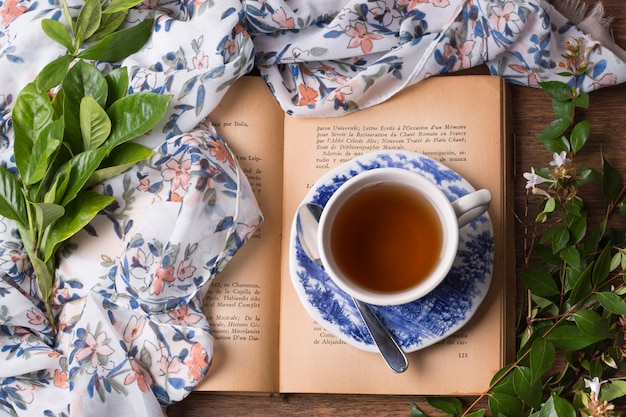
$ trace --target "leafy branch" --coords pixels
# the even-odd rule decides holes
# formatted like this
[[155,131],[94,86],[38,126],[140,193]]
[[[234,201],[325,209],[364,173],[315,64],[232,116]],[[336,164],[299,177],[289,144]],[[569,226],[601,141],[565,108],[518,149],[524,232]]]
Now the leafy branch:
[[[591,121],[577,119],[577,110],[589,107],[589,96],[578,89],[578,83],[587,72],[590,64],[585,60],[586,50],[579,39],[570,39],[559,65],[570,82],[550,81],[539,84],[551,99],[554,120],[536,137],[553,157],[545,167],[534,167],[524,175],[530,195],[539,200],[533,234],[525,236],[525,264],[519,276],[527,289],[527,314],[518,335],[519,342],[516,360],[499,371],[493,378],[487,391],[463,412],[459,399],[444,398],[430,404],[451,416],[482,416],[485,410],[474,411],[480,401],[487,397],[491,415],[513,417],[572,417],[576,416],[617,417],[614,401],[626,397],[626,284],[623,276],[626,265],[626,232],[611,227],[613,216],[626,216],[625,186],[620,174],[601,153],[599,170],[577,164],[576,157],[583,151],[591,133]],[[583,197],[590,185],[599,182],[602,196],[608,201],[604,215],[597,225],[590,224]],[[413,406],[411,417],[425,415]],[[555,361],[558,356],[565,360],[562,364]]]
[[149,92],[127,95],[129,79],[125,68],[117,68],[105,75],[87,60],[102,61],[119,61],[140,49],[150,37],[153,21],[149,19],[127,29],[120,29],[129,9],[140,1],[113,0],[101,4],[98,0],[86,0],[74,20],[66,2],[62,4],[67,26],[56,20],[42,20],[42,28],[48,36],[66,48],[68,53],[47,64],[33,81],[20,91],[12,111],[15,168],[0,167],[0,215],[15,221],[26,252],[32,265],[50,324],[56,331],[54,314],[51,304],[57,260],[56,254],[61,245],[87,225],[99,212],[114,201],[114,197],[99,194],[88,187],[127,170],[136,163],[151,157],[152,151],[131,141],[152,129],[163,116],[171,97]]

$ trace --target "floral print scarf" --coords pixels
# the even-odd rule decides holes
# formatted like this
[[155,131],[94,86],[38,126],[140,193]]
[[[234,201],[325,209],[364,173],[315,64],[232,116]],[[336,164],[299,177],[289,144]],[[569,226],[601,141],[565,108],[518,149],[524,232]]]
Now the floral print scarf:
[[[59,331],[55,336],[42,311],[37,285],[13,223],[0,216],[0,392],[0,415],[48,415],[52,416],[107,415],[155,416],[164,412],[166,406],[185,398],[208,372],[213,354],[213,340],[201,300],[212,280],[261,224],[262,216],[249,185],[227,144],[207,119],[231,84],[256,67],[285,111],[296,116],[336,116],[380,103],[404,88],[426,78],[485,64],[492,73],[513,83],[531,86],[559,77],[561,54],[567,42],[577,42],[587,53],[588,70],[576,80],[579,87],[588,91],[626,81],[623,51],[614,44],[601,25],[601,10],[595,8],[586,20],[569,12],[582,10],[579,4],[566,0],[558,3],[561,13],[544,0],[292,0],[202,0],[191,2],[172,0],[146,0],[129,13],[128,25],[150,17],[156,18],[151,39],[143,49],[121,63],[97,63],[101,67],[125,65],[129,70],[132,91],[149,90],[175,96],[164,119],[141,143],[155,150],[154,158],[98,186],[97,190],[117,199],[63,250],[56,278],[54,301]],[[62,19],[59,3],[52,0],[0,0],[0,163],[14,170],[11,110],[18,92],[49,62],[64,52],[41,31],[39,20],[45,18]],[[208,194],[216,197],[212,205],[206,204]]]

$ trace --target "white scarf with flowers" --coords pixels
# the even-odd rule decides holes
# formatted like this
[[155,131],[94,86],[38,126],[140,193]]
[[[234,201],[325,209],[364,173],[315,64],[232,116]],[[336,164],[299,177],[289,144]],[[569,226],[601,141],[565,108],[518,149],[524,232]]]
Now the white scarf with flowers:
[[[625,54],[607,34],[600,5],[590,11],[573,0],[558,1],[558,10],[544,0],[291,0],[202,0],[191,2],[175,0],[147,0],[130,13],[129,25],[148,17],[155,17],[153,36],[145,48],[122,63],[130,69],[131,91],[151,90],[175,96],[162,123],[141,141],[156,150],[155,158],[101,185],[98,191],[116,196],[118,202],[104,211],[61,258],[54,295],[59,331],[55,339],[37,301],[38,289],[12,222],[0,218],[0,415],[116,415],[155,416],[168,405],[184,398],[208,372],[213,353],[213,341],[201,299],[211,281],[257,228],[263,219],[249,186],[226,142],[205,120],[234,81],[256,67],[285,111],[296,116],[336,116],[380,103],[407,86],[429,77],[485,64],[493,74],[517,84],[536,86],[537,82],[563,78],[559,73],[576,72],[576,86],[588,91],[626,81]],[[40,30],[39,19],[60,17],[58,2],[37,0],[0,0],[0,163],[13,169],[11,111],[17,93],[49,62],[63,52]],[[567,48],[583,48],[587,57],[584,68],[575,68],[562,55]],[[203,202],[204,193],[217,191],[219,197],[211,210]]]

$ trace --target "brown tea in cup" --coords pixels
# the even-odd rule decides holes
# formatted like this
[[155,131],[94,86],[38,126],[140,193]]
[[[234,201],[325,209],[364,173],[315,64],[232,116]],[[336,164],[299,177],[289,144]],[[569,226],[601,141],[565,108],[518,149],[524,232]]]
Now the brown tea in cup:
[[458,247],[459,229],[486,211],[491,200],[491,195],[488,190],[480,190],[469,193],[451,202],[438,185],[420,174],[399,168],[376,168],[361,173],[349,179],[334,192],[323,209],[318,228],[318,247],[322,263],[326,272],[339,288],[357,299],[376,305],[396,305],[408,303],[424,296],[434,289],[446,276],[454,261]]
[[398,183],[383,182],[363,188],[351,195],[338,210],[330,229],[330,248],[337,266],[345,276],[359,286],[375,292],[385,293],[403,291],[420,283],[432,272],[442,256],[443,240],[443,229],[438,212],[429,199],[412,188]]

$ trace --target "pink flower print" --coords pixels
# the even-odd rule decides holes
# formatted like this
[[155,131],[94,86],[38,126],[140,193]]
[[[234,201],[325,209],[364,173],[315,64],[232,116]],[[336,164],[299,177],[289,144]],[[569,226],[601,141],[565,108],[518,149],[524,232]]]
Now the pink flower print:
[[39,326],[45,323],[47,320],[45,316],[42,311],[36,308],[31,308],[27,313],[28,321],[30,325],[35,326]]
[[192,58],[192,62],[194,67],[194,69],[207,69],[209,65],[209,57],[203,53],[201,57],[201,52],[198,52],[197,55]]
[[227,39],[224,44],[223,51],[224,49],[224,61],[228,62],[228,61],[232,60],[232,58],[236,56],[239,48],[237,42],[233,39]]
[[616,85],[617,83],[617,78],[615,74],[613,73],[606,73],[601,76],[601,78],[592,83],[594,89],[597,89],[609,86]]
[[204,142],[204,133],[195,131],[193,132],[182,133],[182,143],[191,146],[198,146]]
[[123,339],[126,343],[130,343],[136,339],[142,334],[144,327],[146,323],[146,316],[132,316],[129,321],[124,331]]
[[149,269],[149,265],[152,264],[152,254],[150,254],[150,260],[142,248],[137,248],[134,255],[131,256],[131,261],[130,272],[132,276],[138,279],[144,279],[146,276]]
[[375,1],[376,6],[372,7],[369,9],[372,14],[374,19],[381,25],[387,27],[391,26],[391,25],[396,18],[401,18],[400,14],[397,14],[396,10],[391,8],[387,2],[383,1]]
[[79,349],[76,354],[77,361],[81,362],[85,360],[90,360],[92,367],[95,368],[104,362],[108,356],[115,352],[109,345],[109,342],[106,333],[103,331],[96,336],[91,333],[87,333],[83,342],[85,346]]
[[16,18],[22,15],[28,7],[22,5],[18,7],[18,0],[7,0],[2,9],[0,9],[0,18],[2,18],[1,22],[3,25],[7,25]]
[[159,362],[160,375],[164,376],[177,373],[181,370],[182,366],[182,362],[178,356],[172,357],[170,361],[166,355],[162,355],[158,362]]
[[453,48],[450,44],[446,44],[444,48],[444,56],[447,57],[454,55],[456,56],[457,60],[452,70],[455,71],[462,69],[466,69],[472,66],[469,56],[474,49],[476,42],[474,41],[467,41],[462,43],[457,31],[455,35],[456,42],[456,48]]
[[440,8],[448,7],[450,3],[449,4],[449,0],[432,0],[432,4],[436,7],[442,7]]
[[54,386],[58,388],[68,388],[69,386],[69,381],[68,374],[65,372],[58,370],[60,369],[55,369],[54,376]]
[[150,178],[147,176],[145,176],[140,179],[139,184],[136,188],[138,191],[145,192],[149,191],[151,183]]
[[272,14],[272,20],[276,23],[281,26],[281,29],[294,29],[295,25],[293,17],[288,18],[285,10],[281,7]]
[[527,74],[527,80],[526,82],[528,86],[533,87],[539,87],[538,81],[537,74],[534,73],[527,68],[519,65],[509,65],[509,68],[513,70],[522,74]]
[[157,83],[157,78],[155,73],[147,70],[138,70],[133,78],[132,83],[133,88],[137,90],[150,90],[155,88]]
[[301,97],[300,100],[300,106],[306,106],[315,105],[319,94],[316,90],[303,84],[300,84],[299,88],[299,92]]
[[209,365],[206,352],[200,343],[194,343],[191,349],[189,354],[189,358],[184,362],[188,369],[188,376],[192,382],[199,381],[205,375],[208,370]]
[[244,240],[246,241],[252,237],[257,231],[260,224],[259,221],[253,221],[251,224],[239,223],[236,227],[237,234]]
[[165,287],[165,282],[169,283],[174,282],[173,267],[163,268],[160,266],[156,271],[152,282],[149,287],[149,293],[153,295],[158,295],[162,293]]
[[523,23],[520,17],[517,13],[517,5],[512,1],[507,1],[502,7],[494,6],[492,9],[492,13],[489,19],[494,28],[499,32],[504,33],[509,31],[515,34],[520,32],[523,25]]
[[176,275],[178,279],[182,281],[192,277],[196,270],[196,267],[192,265],[192,259],[187,259],[180,262],[178,266]]
[[18,275],[22,274],[27,269],[29,265],[29,261],[26,253],[14,249],[0,256],[0,265],[11,274]]
[[346,34],[352,38],[349,43],[348,48],[355,48],[360,47],[364,53],[368,53],[372,51],[373,47],[373,41],[377,40],[382,38],[382,36],[370,33],[367,32],[367,27],[365,23],[358,20],[354,25],[349,26],[346,30]]
[[128,385],[132,383],[136,382],[142,392],[148,392],[152,383],[152,380],[148,372],[143,372],[136,361],[132,358],[130,358],[129,361],[132,369],[132,373],[128,374],[124,380],[124,385]]
[[168,314],[173,319],[176,324],[181,325],[193,325],[198,323],[202,318],[202,316],[191,311],[190,310],[187,305],[184,306],[173,311]]
[[168,167],[162,171],[161,175],[165,181],[171,181],[171,186],[173,192],[181,188],[185,191],[189,185],[189,173],[191,166],[191,162],[189,158],[186,158],[179,162],[172,158],[165,165]]
[[230,166],[235,166],[234,159],[232,154],[226,146],[224,142],[220,140],[211,140],[207,143],[210,147],[210,154],[215,157],[218,161],[222,162],[227,161]]
[[401,7],[406,7],[408,12],[416,8],[419,4],[424,3],[428,3],[429,0],[401,0],[396,4]]

